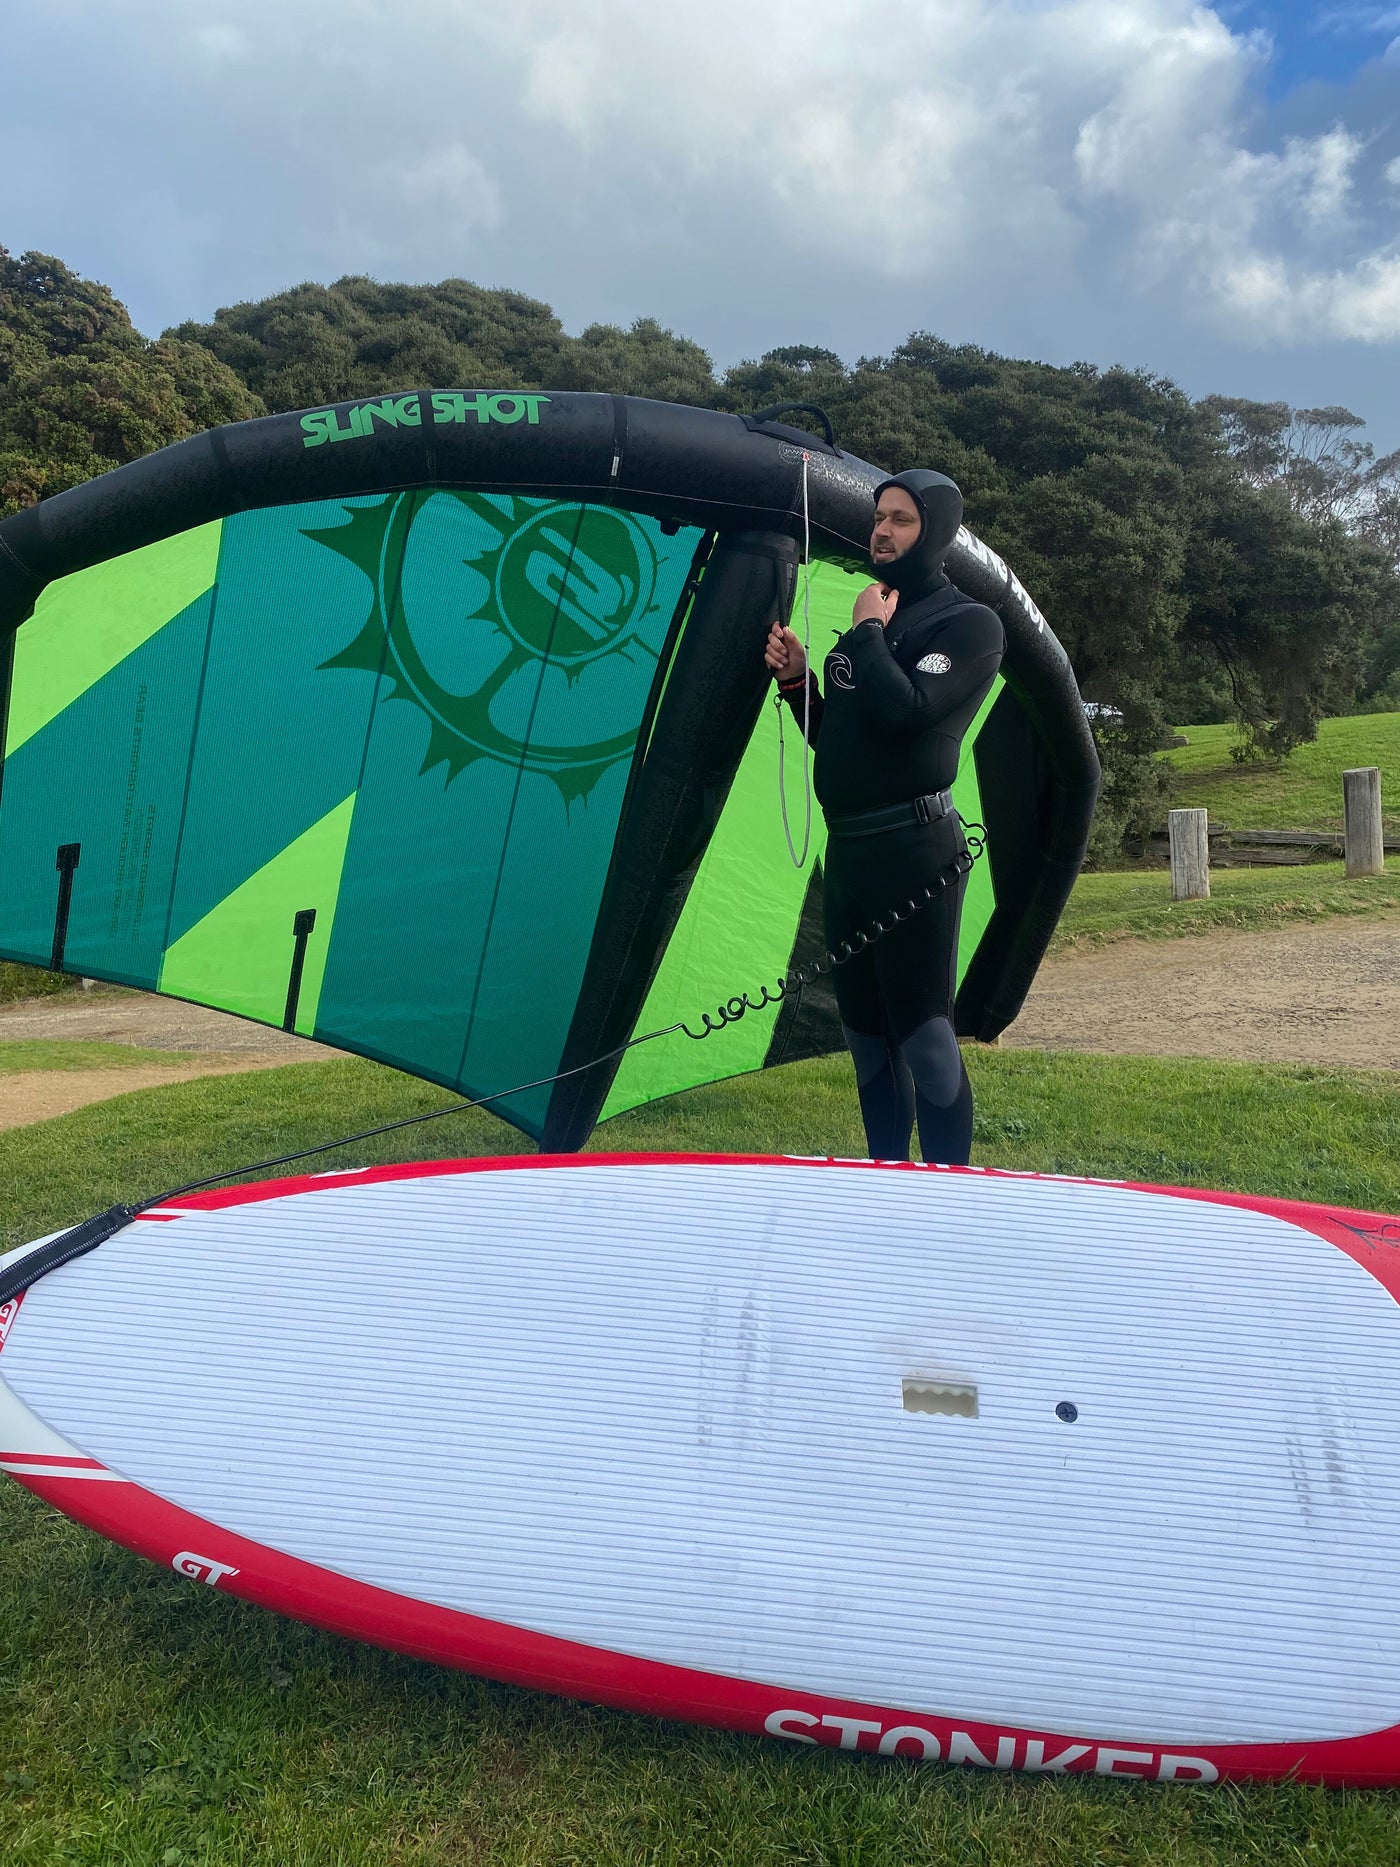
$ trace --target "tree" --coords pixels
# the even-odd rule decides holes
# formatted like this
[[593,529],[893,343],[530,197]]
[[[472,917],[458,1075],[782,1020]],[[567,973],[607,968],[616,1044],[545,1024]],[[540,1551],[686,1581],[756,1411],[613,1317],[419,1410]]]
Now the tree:
[[[1248,533],[1254,541],[1234,568],[1250,561],[1262,569],[1249,591],[1227,563],[1202,614],[1203,631],[1228,669],[1232,695],[1244,728],[1242,753],[1282,753],[1315,733],[1316,719],[1345,705],[1376,705],[1400,672],[1400,622],[1397,618],[1400,560],[1400,450],[1377,459],[1370,444],[1356,438],[1364,420],[1340,405],[1308,409],[1215,396],[1201,404],[1217,421],[1228,461],[1258,499],[1241,503],[1226,494],[1221,503],[1236,547]],[[1221,627],[1218,598],[1221,581],[1234,584],[1233,623]],[[1258,536],[1271,509],[1275,514],[1266,544]],[[1278,515],[1280,506],[1301,523],[1290,530]],[[1261,607],[1273,618],[1261,634]]]
[[327,286],[306,283],[268,298],[219,310],[209,324],[185,323],[166,333],[166,338],[200,344],[227,365],[275,412],[424,387],[538,388],[557,383],[567,339],[550,308],[515,291],[487,289],[457,278],[429,286],[391,285],[352,275]]
[[558,388],[625,393],[657,399],[704,406],[714,402],[715,384],[711,359],[701,347],[661,326],[656,320],[643,317],[626,329],[609,325],[590,325],[577,340],[565,339],[559,355]]
[[265,412],[261,401],[229,370],[200,345],[177,341],[150,342],[134,330],[124,309],[106,288],[80,279],[54,258],[31,253],[15,259],[0,247],[0,513],[11,511],[207,428]]
[[242,377],[273,411],[280,411],[426,387],[547,388],[620,392],[704,405],[714,400],[715,385],[711,360],[699,346],[644,317],[627,329],[598,323],[570,339],[549,307],[516,292],[486,289],[456,278],[431,286],[397,286],[349,276],[328,287],[307,283],[265,300],[219,310],[211,324],[182,324],[166,336],[201,344]]
[[199,429],[251,415],[432,386],[621,392],[744,412],[784,402],[816,403],[830,414],[840,443],[891,472],[915,463],[940,467],[962,486],[970,525],[1014,565],[1065,643],[1093,715],[1106,775],[1094,846],[1101,856],[1161,812],[1163,732],[1181,720],[1235,717],[1245,755],[1285,756],[1328,712],[1400,699],[1400,453],[1376,460],[1352,411],[1214,397],[1195,403],[1172,382],[1144,371],[1035,364],[917,331],[887,356],[861,358],[852,368],[821,345],[789,343],[717,375],[703,348],[650,318],[568,334],[547,304],[459,279],[412,287],[352,276],[220,310],[210,322],[182,324],[152,344],[138,334],[112,294],[43,256],[0,253],[0,510],[27,502]]
[[1275,488],[1256,494],[1241,482],[1225,480],[1214,491],[1211,534],[1186,564],[1187,642],[1215,654],[1226,671],[1236,714],[1242,727],[1241,756],[1280,756],[1315,736],[1318,720],[1353,703],[1364,675],[1369,645],[1396,598],[1397,578],[1377,553],[1355,541],[1335,519],[1318,526],[1301,517]]
[[1244,478],[1254,489],[1280,491],[1294,512],[1318,526],[1335,519],[1347,530],[1387,553],[1392,563],[1400,566],[1400,449],[1377,459],[1371,445],[1356,438],[1365,421],[1341,405],[1297,410],[1282,402],[1263,403],[1211,395],[1201,405],[1216,418],[1228,454]]

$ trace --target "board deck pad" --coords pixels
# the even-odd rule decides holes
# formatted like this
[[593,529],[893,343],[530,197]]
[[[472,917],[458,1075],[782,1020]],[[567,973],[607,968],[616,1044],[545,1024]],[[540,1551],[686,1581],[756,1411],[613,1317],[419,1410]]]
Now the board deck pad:
[[1262,1200],[1009,1173],[790,1160],[590,1155],[411,1165],[237,1188],[164,1206],[36,1285],[0,1318],[0,1467],[74,1517],[182,1572],[324,1626],[521,1684],[843,1748],[1026,1768],[1194,1781],[1293,1774],[1336,1782],[1400,1782],[1400,1224]]

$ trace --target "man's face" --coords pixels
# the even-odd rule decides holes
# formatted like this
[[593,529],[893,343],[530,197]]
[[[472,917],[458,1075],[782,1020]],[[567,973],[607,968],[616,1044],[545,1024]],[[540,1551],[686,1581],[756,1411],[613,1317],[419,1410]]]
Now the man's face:
[[870,548],[872,560],[877,568],[882,564],[892,563],[919,540],[922,526],[921,514],[912,496],[902,488],[886,487],[882,492],[877,506]]

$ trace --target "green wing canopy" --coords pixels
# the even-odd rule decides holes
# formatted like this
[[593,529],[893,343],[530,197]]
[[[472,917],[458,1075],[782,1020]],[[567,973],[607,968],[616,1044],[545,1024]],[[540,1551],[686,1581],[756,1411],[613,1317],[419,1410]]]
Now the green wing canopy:
[[[629,1039],[753,995],[821,952],[821,815],[802,866],[790,862],[780,820],[778,719],[761,659],[765,634],[803,589],[815,656],[847,625],[879,470],[782,423],[617,396],[420,393],[234,425],[180,444],[0,521],[0,957],[162,992],[305,1034],[479,1098],[548,1147],[578,1148],[602,1117],[693,1085],[840,1046],[828,979],[696,1042],[678,1034],[627,1050]],[[964,532],[949,554],[953,580],[1007,621],[1005,676],[967,737],[955,794],[964,817],[989,827],[963,915],[958,1028],[991,1037],[1016,1013],[1079,866],[1098,769],[1065,653],[1002,559]],[[793,823],[805,818],[801,734],[786,724],[786,789]],[[798,565],[801,538],[812,541],[810,588]]]
[[[300,1032],[474,1094],[553,1073],[570,1024],[643,725],[677,626],[702,531],[604,507],[468,492],[429,491],[279,507],[210,523],[50,583],[15,638],[0,806],[0,948],[7,957],[171,994]],[[538,1133],[549,1094],[541,1089],[501,1105],[510,1120]]]
[[[813,805],[810,843],[802,867],[795,867],[785,837],[778,786],[781,765],[794,844],[801,853],[805,823],[803,749],[799,726],[772,706],[764,707],[637,1021],[638,1033],[682,1022],[699,1031],[702,1011],[714,1012],[738,993],[772,987],[789,969],[822,955],[821,864],[826,835],[820,810]],[[600,1119],[709,1081],[841,1048],[842,1036],[829,984],[820,982],[806,996],[750,1011],[721,1034],[698,1042],[679,1032],[627,1052],[604,1104]],[[833,637],[848,629],[855,596],[870,579],[822,562],[811,566],[809,622],[813,660],[819,662]],[[989,925],[996,901],[990,863],[978,862],[969,877],[962,916],[958,976],[961,980]],[[965,823],[979,824],[983,815],[974,746],[1004,683],[999,677],[965,739],[953,796]]]

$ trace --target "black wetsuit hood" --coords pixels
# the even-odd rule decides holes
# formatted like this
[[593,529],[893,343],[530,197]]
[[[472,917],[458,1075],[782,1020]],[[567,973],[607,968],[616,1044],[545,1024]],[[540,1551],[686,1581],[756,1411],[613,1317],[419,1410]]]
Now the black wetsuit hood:
[[962,521],[963,501],[959,488],[949,477],[928,469],[912,469],[886,479],[875,490],[875,501],[887,487],[897,487],[909,494],[922,514],[923,524],[919,540],[892,563],[875,565],[876,573],[884,584],[898,592],[905,605],[941,589],[946,581],[942,569],[943,561],[956,537]]

